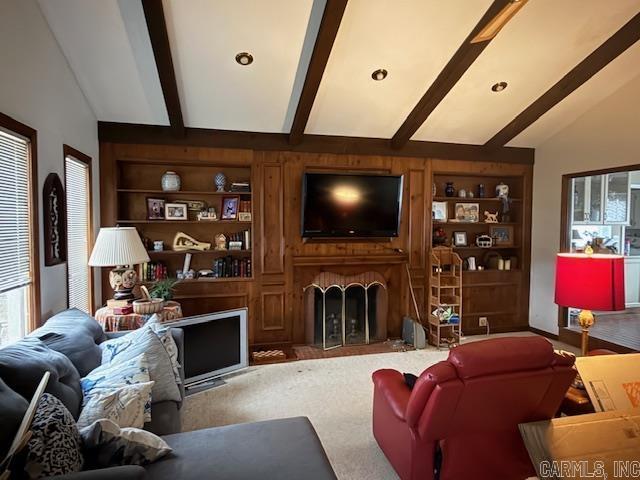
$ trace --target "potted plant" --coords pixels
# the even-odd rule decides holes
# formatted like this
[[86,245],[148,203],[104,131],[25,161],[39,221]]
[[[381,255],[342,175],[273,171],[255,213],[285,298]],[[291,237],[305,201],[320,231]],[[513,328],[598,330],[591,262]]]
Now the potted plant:
[[158,280],[153,283],[150,290],[150,294],[152,298],[159,298],[164,300],[165,302],[170,300],[173,298],[173,294],[175,290],[175,286],[179,283],[179,280],[171,278],[166,279]]

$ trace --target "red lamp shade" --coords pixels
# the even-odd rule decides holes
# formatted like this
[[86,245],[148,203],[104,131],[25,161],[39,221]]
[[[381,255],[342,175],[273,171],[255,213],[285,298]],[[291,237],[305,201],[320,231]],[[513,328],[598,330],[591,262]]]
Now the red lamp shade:
[[556,272],[555,303],[561,306],[577,308],[586,310],[607,311],[621,310],[625,309],[624,265],[624,257],[616,255],[592,254],[563,254],[557,255]]

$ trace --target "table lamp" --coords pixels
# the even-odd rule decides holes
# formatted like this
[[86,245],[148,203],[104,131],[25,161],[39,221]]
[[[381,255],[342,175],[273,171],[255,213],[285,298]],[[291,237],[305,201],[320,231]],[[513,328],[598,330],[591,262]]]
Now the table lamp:
[[625,310],[624,257],[618,255],[600,254],[583,254],[561,253],[557,255],[556,270],[555,303],[561,306],[582,309],[577,320],[582,330],[582,355],[588,355],[588,342],[589,328],[596,322],[592,310],[603,311]]
[[91,267],[114,267],[109,274],[109,281],[114,293],[114,300],[128,300],[134,298],[132,291],[137,281],[137,275],[134,265],[150,261],[150,259],[137,231],[134,227],[109,227],[100,229],[88,263]]

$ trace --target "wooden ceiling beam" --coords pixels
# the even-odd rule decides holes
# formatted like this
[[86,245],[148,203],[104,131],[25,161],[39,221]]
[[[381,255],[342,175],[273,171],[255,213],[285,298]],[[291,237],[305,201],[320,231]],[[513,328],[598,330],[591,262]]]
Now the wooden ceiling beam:
[[491,41],[492,39],[472,44],[473,39],[509,4],[510,0],[495,0],[440,73],[391,139],[392,148],[398,149],[403,148],[411,138],[450,91]]
[[152,48],[161,86],[170,124],[174,135],[179,136],[184,136],[185,130],[175,73],[166,24],[162,2],[162,0],[142,0],[142,4]]
[[297,106],[288,141],[293,145],[297,145],[302,141],[307,123],[334,43],[348,0],[327,0],[309,64],[302,90]]
[[531,125],[538,119],[587,81],[594,75],[616,58],[640,39],[640,13],[635,16],[599,47],[576,66],[554,85],[484,144],[488,148],[497,148],[505,145]]

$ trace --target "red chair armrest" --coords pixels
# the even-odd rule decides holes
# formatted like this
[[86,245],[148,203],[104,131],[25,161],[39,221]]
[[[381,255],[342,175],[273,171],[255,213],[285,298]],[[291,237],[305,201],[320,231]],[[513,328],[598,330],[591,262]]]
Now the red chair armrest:
[[374,387],[377,392],[381,393],[390,407],[394,415],[400,420],[405,421],[405,414],[408,402],[411,395],[411,390],[405,383],[403,374],[397,371],[389,369],[382,369],[373,373],[372,378],[374,383]]

